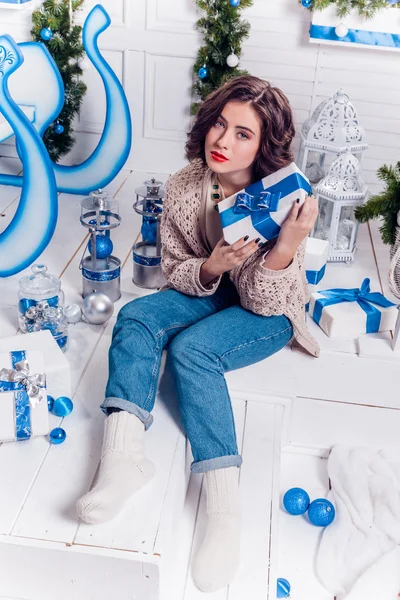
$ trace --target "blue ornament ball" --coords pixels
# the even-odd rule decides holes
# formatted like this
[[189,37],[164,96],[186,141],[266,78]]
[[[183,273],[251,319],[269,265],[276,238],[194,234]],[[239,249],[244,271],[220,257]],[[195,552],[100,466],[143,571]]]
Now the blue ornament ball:
[[[110,238],[106,236],[102,235],[96,235],[96,255],[98,259],[104,259],[111,255],[113,250],[113,244]],[[92,237],[89,242],[88,249],[90,254],[92,254]]]
[[232,7],[236,7],[240,5],[240,1],[242,0],[230,0],[230,4]]
[[32,306],[35,306],[36,304],[35,300],[30,299],[26,298],[22,298],[18,303],[18,309],[21,314],[25,315],[26,311]]
[[204,66],[198,70],[198,77],[201,79],[203,79],[207,77],[208,73],[208,69]]
[[290,488],[285,494],[283,500],[283,504],[287,512],[293,515],[297,515],[304,514],[307,510],[310,504],[310,498],[308,494],[304,489],[300,488]]
[[57,427],[50,431],[49,438],[50,442],[55,445],[56,445],[60,444],[64,442],[66,438],[66,434],[65,430],[59,427]]
[[53,397],[49,395],[47,395],[47,399],[48,409],[50,411],[52,411],[54,403],[54,401],[55,401]]
[[290,596],[291,586],[288,580],[287,580],[283,578],[278,578],[277,581],[277,598],[287,598]]
[[60,123],[56,123],[53,128],[54,133],[57,134],[62,134],[64,131],[64,126]]
[[48,41],[52,39],[53,35],[53,33],[51,29],[49,28],[43,28],[40,32],[40,36],[44,41]]
[[332,503],[326,499],[322,498],[318,498],[311,503],[308,509],[308,516],[310,521],[313,525],[321,527],[325,527],[331,524],[335,517],[335,509]]
[[303,7],[308,8],[311,6],[312,2],[312,0],[301,0],[301,3]]
[[65,396],[61,396],[54,401],[53,406],[52,412],[56,415],[60,417],[64,417],[68,415],[72,412],[73,408],[73,403],[71,399]]

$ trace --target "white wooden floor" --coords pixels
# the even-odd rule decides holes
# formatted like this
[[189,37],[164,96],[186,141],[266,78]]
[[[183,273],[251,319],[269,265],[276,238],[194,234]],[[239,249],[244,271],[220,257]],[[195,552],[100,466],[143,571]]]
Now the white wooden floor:
[[[162,475],[134,506],[135,519],[111,526],[78,527],[73,508],[76,499],[92,479],[101,442],[103,416],[99,410],[107,368],[107,352],[115,316],[107,326],[95,327],[83,323],[70,327],[70,347],[67,353],[72,375],[75,410],[65,425],[69,436],[67,442],[49,453],[47,441],[38,439],[19,445],[18,461],[11,444],[0,445],[0,599],[45,600],[53,596],[59,580],[61,588],[63,574],[52,556],[62,546],[77,547],[88,559],[82,566],[104,576],[113,573],[118,599],[155,600],[159,593],[149,586],[164,531],[172,530],[160,600],[195,600],[204,596],[194,585],[189,569],[191,555],[201,542],[205,519],[205,499],[201,476],[191,476],[183,513],[175,513],[186,485],[190,451],[185,458],[184,438],[173,423],[174,407],[156,406],[158,421],[164,428],[156,445],[157,428],[149,437],[152,454]],[[356,339],[330,339],[311,321],[310,328],[321,344],[322,352],[318,361],[286,349],[267,361],[227,375],[235,416],[239,446],[244,460],[240,475],[243,510],[242,565],[230,588],[207,596],[211,600],[274,599],[276,577],[286,577],[292,584],[292,600],[334,600],[320,584],[313,570],[320,532],[301,518],[292,518],[281,510],[280,501],[285,490],[294,486],[305,487],[312,497],[323,496],[328,490],[326,460],[330,447],[336,443],[379,445],[397,443],[400,421],[398,383],[399,362],[377,357],[358,357]],[[81,302],[81,276],[78,265],[86,242],[84,229],[79,223],[81,198],[63,193],[59,199],[59,220],[53,240],[40,259],[51,271],[61,277],[67,303]],[[122,223],[113,236],[115,254],[122,260],[122,296],[115,309],[145,292],[132,284],[131,246],[139,236],[141,221],[132,208],[135,188],[151,175],[166,180],[166,175],[123,171],[108,188],[120,202]],[[376,227],[360,227],[359,251],[353,265],[329,265],[322,287],[356,287],[369,276],[373,290],[382,290],[390,297],[387,288],[388,249],[382,246]],[[40,569],[43,562],[36,562],[34,548],[48,553],[49,570],[36,579],[28,594],[18,577],[8,578],[1,571],[1,556],[13,557],[15,540],[29,548],[33,568]],[[17,332],[16,294],[21,274],[0,281],[0,338]],[[142,587],[135,590],[125,572],[104,561],[107,557],[117,564],[118,554],[130,555],[133,573],[138,546],[149,562],[141,565]],[[9,224],[17,207],[20,190],[0,186],[0,232]],[[108,598],[98,590],[80,588],[79,595],[60,590],[59,599],[86,600]],[[11,158],[0,161],[0,169],[14,174],[19,166]],[[377,336],[383,345],[390,343],[390,333]],[[365,592],[352,594],[350,600],[366,600]],[[180,491],[172,491],[167,481],[176,481]],[[19,555],[15,554],[15,570],[17,574]],[[179,522],[179,535],[173,533]]]

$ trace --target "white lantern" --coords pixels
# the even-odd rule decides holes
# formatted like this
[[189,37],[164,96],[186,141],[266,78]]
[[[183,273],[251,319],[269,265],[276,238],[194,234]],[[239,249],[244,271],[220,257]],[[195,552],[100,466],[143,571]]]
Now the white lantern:
[[305,121],[301,129],[299,153],[297,163],[300,169],[309,177],[311,184],[316,184],[324,175],[325,155],[330,155],[331,159],[341,153],[349,151],[361,161],[362,152],[368,148],[365,138],[365,132],[359,123],[356,109],[342,89],[338,90],[331,98],[322,102],[315,110],[310,118]]
[[319,208],[319,215],[311,236],[329,241],[329,247],[328,262],[334,262],[338,261],[347,262],[353,261],[356,250],[356,241],[358,229],[358,222],[355,218],[354,213],[355,208],[366,200],[368,193],[367,187],[360,174],[360,164],[356,157],[349,152],[347,152],[338,156],[332,163],[327,175],[315,188],[315,192]]

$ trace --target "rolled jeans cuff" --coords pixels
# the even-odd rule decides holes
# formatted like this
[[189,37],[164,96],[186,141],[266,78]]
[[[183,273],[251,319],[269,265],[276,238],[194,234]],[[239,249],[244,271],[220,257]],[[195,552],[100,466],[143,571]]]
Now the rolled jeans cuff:
[[104,401],[100,407],[103,412],[108,416],[107,408],[119,408],[136,416],[141,420],[144,425],[146,431],[152,424],[154,419],[152,415],[147,411],[143,409],[134,403],[126,400],[115,397],[107,397]]
[[193,462],[190,468],[191,472],[198,473],[202,473],[213,470],[224,468],[233,467],[233,466],[240,467],[242,463],[242,457],[239,455],[226,455],[228,456],[218,457],[214,458],[195,462]]

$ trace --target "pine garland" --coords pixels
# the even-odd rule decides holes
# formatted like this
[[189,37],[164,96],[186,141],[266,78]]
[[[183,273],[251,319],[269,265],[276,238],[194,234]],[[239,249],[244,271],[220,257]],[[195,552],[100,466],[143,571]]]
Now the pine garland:
[[[64,132],[56,135],[53,124],[47,129],[43,137],[44,142],[52,160],[56,162],[71,150],[75,142],[72,125],[74,117],[78,112],[87,89],[85,83],[78,78],[83,74],[79,62],[85,54],[81,39],[82,28],[73,23],[73,16],[83,5],[84,0],[45,0],[40,8],[33,12],[31,35],[34,41],[44,43],[55,61],[60,72],[65,87],[65,103],[56,121],[64,127]],[[50,28],[54,36],[48,41],[42,40],[40,33],[43,28]],[[72,15],[70,15],[70,4],[72,8]],[[43,90],[44,95],[47,90]]]
[[390,8],[388,7],[400,8],[400,5],[391,3],[386,0],[309,0],[305,2],[302,0],[298,0],[301,4],[310,10],[323,10],[333,3],[337,5],[337,13],[339,17],[344,17],[354,10],[357,10],[360,15],[361,16],[368,19],[372,18],[377,12],[383,8]]
[[[199,48],[197,58],[193,68],[196,80],[192,88],[199,100],[192,104],[192,114],[196,114],[201,103],[210,93],[235,76],[248,74],[248,72],[237,67],[229,67],[226,61],[227,57],[232,53],[240,57],[242,50],[242,43],[249,35],[250,23],[241,18],[242,10],[253,5],[253,0],[241,0],[237,7],[232,6],[228,0],[195,0],[197,7],[206,14],[197,21],[196,28],[203,34],[204,44]],[[198,70],[205,65],[209,74],[203,79],[198,78]]]
[[380,229],[382,240],[385,244],[394,245],[396,237],[396,231],[398,224],[398,214],[400,214],[400,161],[393,167],[385,164],[379,168],[377,174],[379,179],[386,183],[386,188],[382,193],[371,197],[367,202],[355,209],[355,217],[362,223],[381,217],[384,219]]

